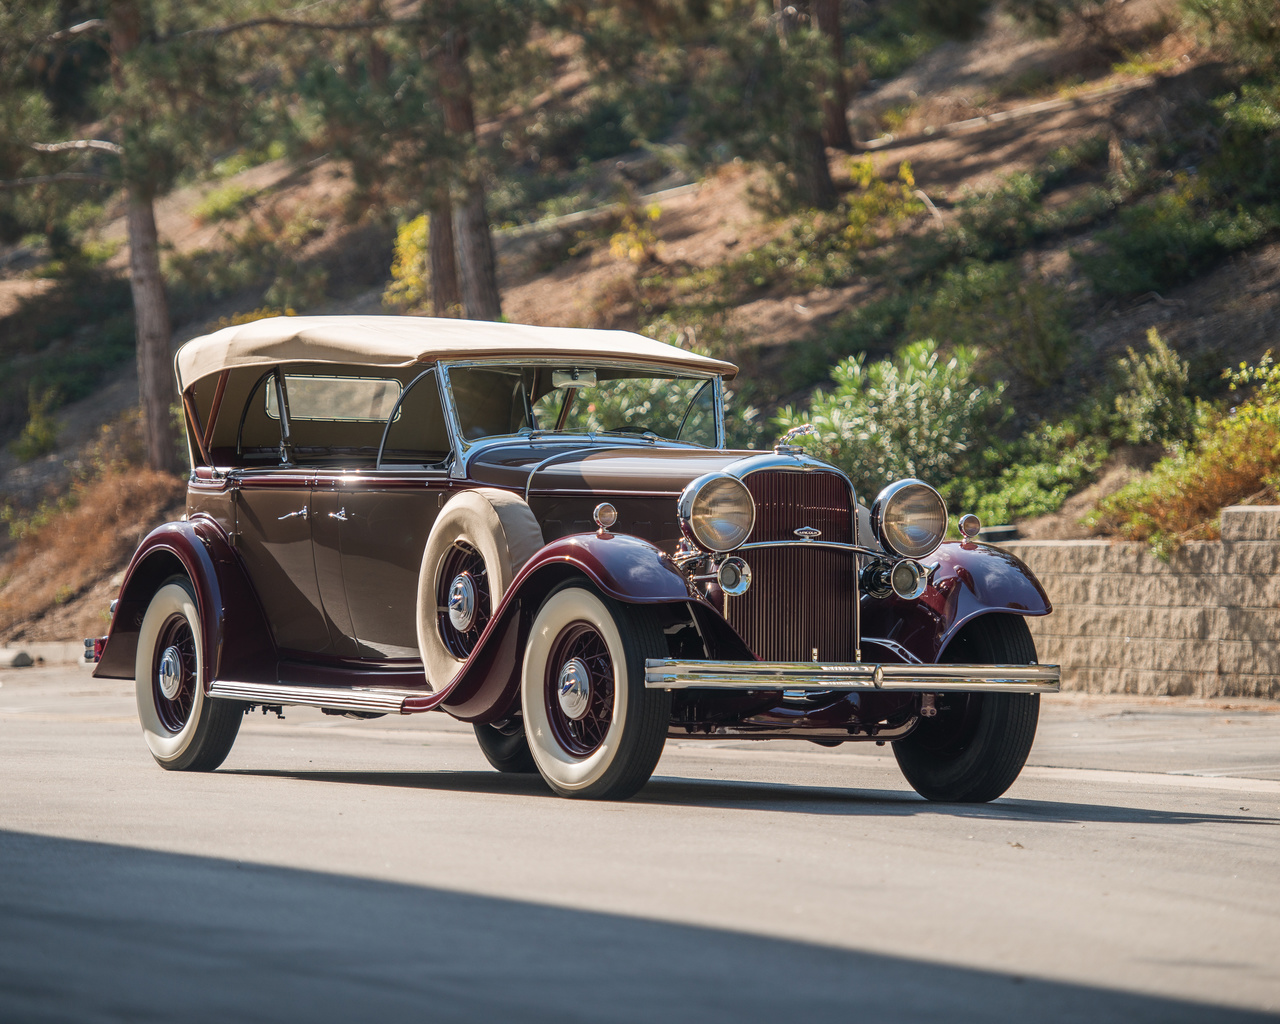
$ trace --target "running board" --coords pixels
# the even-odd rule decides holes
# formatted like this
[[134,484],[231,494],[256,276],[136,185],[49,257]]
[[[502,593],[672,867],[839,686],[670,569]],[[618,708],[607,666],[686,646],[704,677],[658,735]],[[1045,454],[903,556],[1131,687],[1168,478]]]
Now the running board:
[[217,680],[213,683],[209,692],[212,697],[266,705],[297,705],[384,714],[401,714],[403,702],[410,697],[420,697],[430,692],[420,689],[336,687],[320,687],[266,683],[248,683]]

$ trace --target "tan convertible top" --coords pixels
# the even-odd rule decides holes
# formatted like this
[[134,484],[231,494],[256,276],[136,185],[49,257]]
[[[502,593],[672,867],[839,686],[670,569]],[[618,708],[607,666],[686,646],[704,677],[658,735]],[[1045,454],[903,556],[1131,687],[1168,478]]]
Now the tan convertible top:
[[586,361],[617,358],[642,361],[678,370],[718,373],[731,377],[738,371],[733,364],[703,356],[629,332],[608,330],[544,327],[491,322],[405,316],[334,315],[275,317],[230,327],[185,343],[174,358],[180,389],[227,368],[295,362],[349,364],[397,367],[437,361],[505,357],[520,361],[534,357],[556,357]]

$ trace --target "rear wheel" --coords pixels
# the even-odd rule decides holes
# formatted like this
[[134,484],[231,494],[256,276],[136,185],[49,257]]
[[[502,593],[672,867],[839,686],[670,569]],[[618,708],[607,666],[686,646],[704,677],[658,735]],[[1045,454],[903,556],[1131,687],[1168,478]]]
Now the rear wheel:
[[[1029,754],[1037,730],[1039,694],[959,693],[938,697],[938,715],[922,720],[909,736],[893,743],[895,757],[910,785],[928,800],[952,802],[989,802],[1004,793],[1019,775]],[[1004,614],[990,614],[969,623],[944,653],[943,661],[955,663],[1023,665],[1036,662],[1035,647],[1023,617]]]
[[202,631],[193,585],[184,577],[173,577],[164,583],[151,600],[140,627],[135,667],[135,691],[139,717],[148,747],[158,764],[169,770],[212,771],[223,762],[234,744],[245,708],[242,703],[208,698],[204,692],[208,667],[204,664]]
[[533,624],[523,663],[521,694],[525,729],[536,766],[552,789],[562,796],[623,800],[638,791],[650,777],[662,753],[671,713],[671,692],[644,688],[645,660],[667,656],[666,641],[653,610],[644,606],[624,605],[605,597],[583,583],[570,582],[554,590],[543,603]]

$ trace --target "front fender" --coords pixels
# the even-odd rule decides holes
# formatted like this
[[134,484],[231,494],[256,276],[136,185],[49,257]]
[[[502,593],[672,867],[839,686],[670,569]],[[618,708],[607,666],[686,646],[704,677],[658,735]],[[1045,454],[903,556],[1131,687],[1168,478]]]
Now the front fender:
[[963,625],[984,614],[1001,612],[1040,617],[1053,611],[1048,596],[1029,568],[1011,553],[994,546],[966,541],[944,543],[930,559],[940,564],[923,596],[916,601],[905,601],[895,597],[885,600],[862,598],[862,623],[864,639],[885,638],[900,644],[925,663],[936,663]]
[[562,537],[541,548],[518,572],[473,652],[446,692],[407,699],[403,711],[424,711],[438,706],[464,721],[481,721],[508,708],[518,691],[523,651],[532,617],[548,593],[559,583],[573,576],[586,577],[601,592],[621,602],[637,604],[673,604],[704,600],[690,587],[669,556],[650,542],[627,535],[600,532]]
[[221,527],[211,518],[199,514],[186,521],[163,524],[147,534],[135,552],[125,574],[103,653],[93,673],[95,677],[134,678],[139,628],[152,597],[167,578],[183,573],[193,582],[203,632],[207,687],[215,678],[251,682],[275,682],[277,656],[261,607],[235,552]]

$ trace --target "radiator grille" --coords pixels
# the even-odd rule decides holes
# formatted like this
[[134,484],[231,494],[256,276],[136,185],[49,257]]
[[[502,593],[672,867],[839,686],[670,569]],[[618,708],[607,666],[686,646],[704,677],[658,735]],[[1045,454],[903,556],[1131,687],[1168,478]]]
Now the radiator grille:
[[851,495],[848,485],[842,478],[832,473],[819,472],[766,471],[747,476],[745,482],[756,505],[756,523],[750,538],[751,542],[759,542],[797,539],[794,530],[805,525],[821,530],[823,540],[845,543],[853,543],[850,508]]
[[[726,618],[760,660],[811,661],[816,647],[820,662],[852,661],[855,655],[854,606],[857,599],[856,560],[851,553],[796,542],[783,547],[740,551],[752,569],[753,583],[744,596],[726,599]],[[803,525],[822,530],[821,541],[848,543],[854,542],[848,483],[835,474],[767,471],[748,476],[745,481],[757,505],[757,519],[749,542],[799,541],[793,530]]]
[[811,661],[816,647],[819,661],[832,662],[852,661],[855,653],[854,604],[857,596],[853,554],[814,546],[790,545],[778,548],[752,550],[741,553],[752,569],[753,580],[749,591],[740,597],[726,597],[727,619],[759,659],[769,661]]

